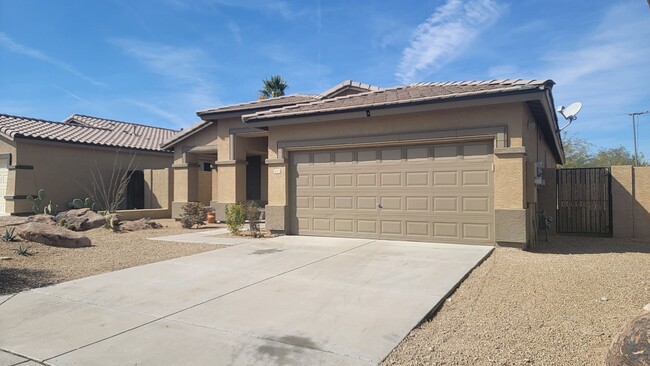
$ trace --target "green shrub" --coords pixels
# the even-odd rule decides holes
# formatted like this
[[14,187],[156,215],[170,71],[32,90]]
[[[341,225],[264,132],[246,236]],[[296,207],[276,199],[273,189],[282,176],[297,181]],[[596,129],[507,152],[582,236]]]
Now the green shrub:
[[187,229],[191,228],[195,226],[205,225],[205,220],[207,212],[207,208],[203,204],[199,202],[188,202],[182,206],[183,212],[180,220],[182,227]]
[[225,212],[226,219],[226,223],[231,234],[235,235],[239,235],[241,227],[245,222],[247,217],[247,211],[245,205],[241,203],[232,204],[226,205]]

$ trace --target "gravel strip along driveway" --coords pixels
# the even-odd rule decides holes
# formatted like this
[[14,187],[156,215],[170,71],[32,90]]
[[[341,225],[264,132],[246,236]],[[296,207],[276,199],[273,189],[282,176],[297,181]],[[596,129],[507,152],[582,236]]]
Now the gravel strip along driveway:
[[384,365],[602,365],[613,340],[627,322],[642,312],[643,305],[650,303],[650,242],[624,239],[592,238],[559,236],[551,238],[550,243],[542,243],[532,252],[500,247],[464,281],[433,319],[412,331],[384,361]]
[[[146,240],[151,237],[186,233],[215,229],[215,225],[205,226],[200,229],[182,229],[179,223],[172,219],[155,220],[163,225],[163,228],[120,233],[115,233],[102,227],[84,232],[92,241],[93,247],[71,249],[52,247],[37,243],[22,240],[10,243],[0,242],[0,257],[9,257],[11,260],[0,260],[0,295],[13,293],[32,288],[41,287],[102,273],[185,256],[207,251],[223,248],[223,245],[169,242]],[[14,225],[20,220],[1,217],[0,222],[0,234],[4,233],[5,225]],[[20,245],[28,246],[31,256],[20,256],[15,251]]]

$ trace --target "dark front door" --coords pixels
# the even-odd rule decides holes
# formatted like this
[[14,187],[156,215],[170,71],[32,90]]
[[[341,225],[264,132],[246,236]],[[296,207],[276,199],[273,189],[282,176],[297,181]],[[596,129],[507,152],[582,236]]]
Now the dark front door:
[[128,173],[132,175],[131,176],[127,187],[126,202],[126,209],[144,209],[144,176],[143,171],[137,170]]
[[247,160],[246,177],[246,200],[261,200],[261,156],[249,156],[245,159]]
[[608,168],[577,168],[573,169],[557,169],[557,185],[558,203],[556,224],[558,233],[569,233],[593,235],[612,235],[611,175]]

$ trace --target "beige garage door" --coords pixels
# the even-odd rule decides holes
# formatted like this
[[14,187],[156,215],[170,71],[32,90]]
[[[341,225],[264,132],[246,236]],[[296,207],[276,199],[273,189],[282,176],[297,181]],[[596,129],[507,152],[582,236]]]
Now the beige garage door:
[[290,230],[292,234],[428,241],[491,244],[494,240],[493,193],[493,142],[486,141],[449,144],[301,152],[293,152],[290,156]]

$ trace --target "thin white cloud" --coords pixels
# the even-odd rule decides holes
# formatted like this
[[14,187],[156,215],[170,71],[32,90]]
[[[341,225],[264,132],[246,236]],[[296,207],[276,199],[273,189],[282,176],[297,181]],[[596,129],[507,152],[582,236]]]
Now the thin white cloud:
[[237,43],[241,44],[242,42],[241,32],[240,28],[237,23],[231,20],[226,23],[227,28],[229,29]]
[[401,83],[408,83],[427,76],[444,65],[458,57],[473,41],[480,33],[494,24],[503,11],[504,7],[492,0],[448,0],[445,4],[437,8],[433,14],[413,31],[409,45],[403,52],[402,57],[395,76]]
[[168,4],[179,8],[188,9],[193,9],[197,11],[205,12],[206,6],[204,5],[213,5],[238,8],[254,11],[263,12],[273,14],[278,14],[283,18],[287,20],[296,18],[299,14],[294,11],[286,1],[252,0],[204,0],[200,1],[194,0],[164,0]]
[[79,101],[94,107],[96,107],[97,106],[93,103],[87,100],[68,90],[58,85],[52,84],[52,88],[53,87],[63,92],[73,98]]
[[143,98],[126,99],[131,104],[137,106],[180,127],[187,125],[183,116],[192,116],[196,110],[208,108],[220,103],[214,89],[215,83],[211,81],[210,77],[215,65],[209,61],[214,59],[200,47],[178,47],[164,44],[147,42],[134,39],[110,39],[109,42],[118,47],[126,54],[132,57],[146,67],[149,72],[161,76],[161,81],[167,88],[159,89],[157,93]]
[[16,42],[10,37],[7,34],[0,32],[0,47],[17,54],[21,54],[29,57],[35,59],[46,62],[66,71],[98,87],[106,87],[106,84],[84,74],[79,71],[71,65],[67,63],[49,56],[38,50],[33,48],[31,48]]
[[134,39],[110,39],[109,42],[117,46],[128,55],[136,59],[143,64],[153,73],[182,82],[189,84],[194,84],[207,85],[204,80],[205,74],[211,66],[207,61],[211,59],[208,54],[199,48],[193,47],[178,47],[156,43],[146,42]]
[[151,103],[139,100],[132,99],[128,99],[125,101],[144,110],[173,124],[178,127],[185,127],[189,124],[186,122],[187,118],[181,117],[181,115],[171,112],[164,108],[158,105]]

